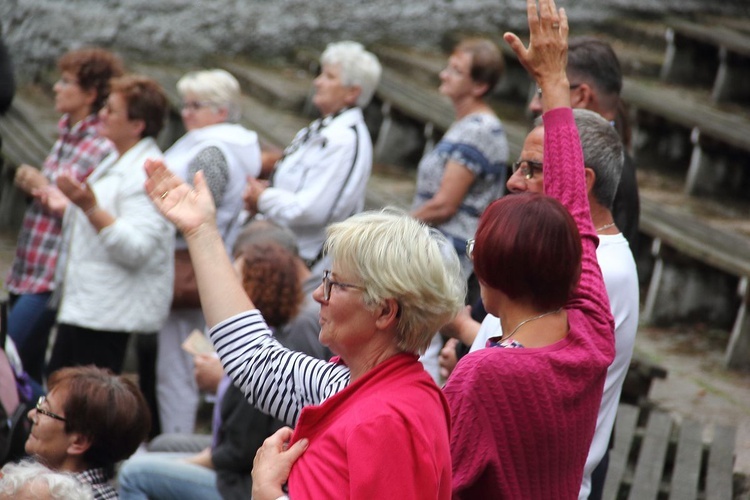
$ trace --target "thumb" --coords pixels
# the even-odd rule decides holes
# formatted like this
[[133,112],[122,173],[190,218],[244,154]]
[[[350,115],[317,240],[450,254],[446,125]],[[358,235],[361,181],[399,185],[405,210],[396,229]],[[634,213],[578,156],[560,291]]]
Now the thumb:
[[309,439],[304,438],[294,443],[291,447],[287,449],[286,454],[292,461],[296,461],[304,452],[308,448],[309,444]]
[[198,170],[195,175],[193,181],[194,188],[197,192],[202,194],[208,192],[210,197],[213,201],[213,196],[210,191],[206,181],[205,176],[202,170]]
[[503,36],[504,41],[509,45],[519,58],[526,52],[526,49],[518,36],[510,32],[506,32]]

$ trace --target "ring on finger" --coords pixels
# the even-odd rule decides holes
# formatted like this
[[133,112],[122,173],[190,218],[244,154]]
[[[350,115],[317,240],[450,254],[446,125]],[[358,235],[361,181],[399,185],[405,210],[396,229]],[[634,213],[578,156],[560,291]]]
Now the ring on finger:
[[553,23],[552,26],[553,29],[558,29],[560,28],[560,24],[558,23]]
[[165,199],[168,196],[169,192],[168,190],[163,193],[162,192],[161,199]]

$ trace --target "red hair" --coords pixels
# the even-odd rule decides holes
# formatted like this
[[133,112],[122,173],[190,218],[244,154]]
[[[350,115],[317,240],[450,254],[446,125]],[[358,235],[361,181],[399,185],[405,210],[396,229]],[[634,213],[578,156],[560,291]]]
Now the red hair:
[[580,235],[574,220],[565,207],[555,199],[539,193],[525,193],[505,197],[490,204],[481,216],[476,234],[473,260],[475,273],[482,284],[500,290],[513,300],[526,300],[540,310],[552,310],[564,306],[580,279],[582,251]]

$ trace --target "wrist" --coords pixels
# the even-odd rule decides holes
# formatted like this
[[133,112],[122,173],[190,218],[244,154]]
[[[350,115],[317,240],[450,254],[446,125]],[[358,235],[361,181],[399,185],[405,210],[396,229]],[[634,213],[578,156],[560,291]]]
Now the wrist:
[[84,213],[87,216],[85,217],[90,217],[95,213],[100,210],[98,204],[96,204],[94,205],[88,209],[85,210]]

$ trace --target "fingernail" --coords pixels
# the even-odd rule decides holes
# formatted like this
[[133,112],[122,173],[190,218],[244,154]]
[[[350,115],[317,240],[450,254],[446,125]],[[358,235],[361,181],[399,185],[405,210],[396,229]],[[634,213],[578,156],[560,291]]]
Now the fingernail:
[[301,445],[306,449],[309,445],[309,440],[305,438],[304,438],[300,440]]

